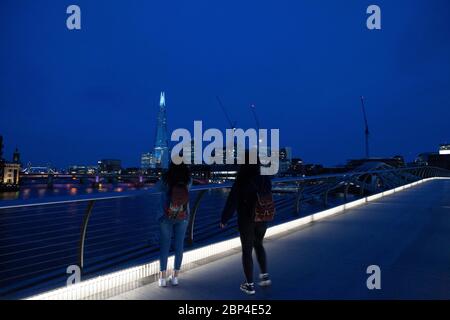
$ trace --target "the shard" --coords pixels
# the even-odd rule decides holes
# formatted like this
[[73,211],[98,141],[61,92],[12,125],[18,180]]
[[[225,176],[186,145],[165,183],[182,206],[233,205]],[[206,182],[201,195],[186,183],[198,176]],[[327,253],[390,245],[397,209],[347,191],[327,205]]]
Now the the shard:
[[154,148],[154,156],[155,166],[158,168],[167,168],[169,163],[168,133],[167,128],[166,106],[165,103],[165,93],[161,91],[160,98],[160,103],[158,115],[157,120],[157,125],[155,141]]

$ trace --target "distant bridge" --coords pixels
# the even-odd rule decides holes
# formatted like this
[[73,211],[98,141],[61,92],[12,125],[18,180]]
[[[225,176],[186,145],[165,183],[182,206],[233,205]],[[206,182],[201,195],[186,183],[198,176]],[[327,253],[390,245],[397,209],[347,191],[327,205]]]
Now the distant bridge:
[[50,187],[58,182],[61,183],[76,182],[82,184],[87,183],[91,183],[94,185],[102,183],[117,183],[122,182],[138,184],[143,184],[158,181],[159,176],[155,175],[137,174],[117,174],[107,173],[85,174],[75,173],[77,174],[67,173],[59,173],[47,167],[34,167],[30,170],[25,170],[21,173],[20,178],[21,184],[32,183],[41,183],[46,184]]
[[49,167],[45,166],[29,166],[25,168],[24,168],[21,173],[24,174],[32,174],[30,175],[37,174],[55,174],[56,172],[55,170]]

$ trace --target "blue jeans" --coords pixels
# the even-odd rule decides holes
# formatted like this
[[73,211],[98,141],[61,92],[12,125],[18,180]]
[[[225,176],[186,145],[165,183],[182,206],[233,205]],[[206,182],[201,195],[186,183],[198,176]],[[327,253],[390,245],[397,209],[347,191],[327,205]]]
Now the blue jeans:
[[166,271],[167,267],[167,263],[169,254],[172,235],[173,233],[174,235],[175,263],[174,268],[176,270],[180,270],[183,256],[184,244],[185,235],[188,223],[188,219],[182,220],[172,220],[164,216],[159,219],[160,225],[160,271]]

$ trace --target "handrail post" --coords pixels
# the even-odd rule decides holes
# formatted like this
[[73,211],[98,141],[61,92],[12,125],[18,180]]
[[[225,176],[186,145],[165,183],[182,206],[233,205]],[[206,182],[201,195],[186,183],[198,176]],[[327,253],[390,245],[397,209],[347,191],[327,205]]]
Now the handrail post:
[[349,178],[346,183],[344,190],[344,199],[346,203],[348,199],[348,191],[351,184],[351,181],[353,181]]
[[303,185],[302,183],[300,188],[297,183],[297,192],[295,200],[295,211],[297,215],[299,214],[300,210],[300,203],[303,196],[304,184]]
[[363,180],[361,186],[361,191],[360,196],[362,197],[364,194],[365,185],[367,180],[370,175],[371,177],[370,173],[366,173],[366,176]]
[[188,244],[191,245],[193,244],[194,227],[195,221],[196,213],[199,207],[201,199],[206,192],[208,190],[200,190],[194,203],[193,209],[192,210],[190,214],[188,228],[189,229],[188,234]]
[[83,219],[82,226],[80,235],[79,250],[78,265],[80,268],[81,273],[83,271],[84,263],[84,249],[87,230],[89,219],[91,215],[95,200],[91,200],[90,202],[89,200]]
[[[328,193],[330,189],[330,187],[327,187],[327,189],[324,194],[324,199],[323,197],[324,204],[323,202],[325,209],[328,205]],[[327,184],[328,183],[328,179],[327,178],[325,183]]]

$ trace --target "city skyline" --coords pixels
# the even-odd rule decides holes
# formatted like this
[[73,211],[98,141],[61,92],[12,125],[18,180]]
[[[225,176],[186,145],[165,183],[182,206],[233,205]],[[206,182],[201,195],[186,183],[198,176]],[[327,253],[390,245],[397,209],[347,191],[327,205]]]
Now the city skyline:
[[450,0],[357,0],[197,1],[99,0],[0,0],[0,300],[155,300],[155,313],[188,318],[275,316],[283,310],[283,300],[298,311],[295,301],[450,300],[450,251],[444,249],[450,238]]
[[[157,168],[167,168],[169,154],[175,142],[169,140],[167,129],[166,102],[165,91],[161,91],[159,97],[159,107],[156,119],[155,137],[153,147],[150,151],[143,152],[140,156],[139,165],[132,165],[122,166],[122,168],[138,168],[142,169]],[[53,168],[62,169],[66,169],[75,166],[80,166],[95,167],[96,165],[84,162],[74,163],[70,163],[59,167],[52,165],[52,161],[46,161],[45,165]],[[20,157],[17,145],[12,154],[12,162],[19,163],[16,157]],[[426,152],[421,152],[414,157],[414,160],[419,159],[421,154],[432,153],[442,153],[442,151],[431,150]],[[345,162],[352,159],[346,159],[344,163],[327,165],[331,167],[336,166],[343,166]],[[31,161],[27,161],[26,165],[22,164],[23,167],[36,164]],[[292,152],[293,151],[289,151],[291,159],[303,159],[298,156],[292,157]],[[287,146],[280,147],[283,149],[287,148],[291,150],[291,147]],[[322,165],[322,162],[311,163],[308,164],[317,164]],[[257,127],[255,128],[259,129],[259,123],[256,122]],[[258,122],[257,116],[255,113],[255,120]],[[374,156],[369,158],[383,158]],[[101,159],[95,161],[95,163],[99,163]],[[403,157],[403,155],[398,154],[394,155]],[[254,109],[255,107],[252,103],[251,107]],[[38,165],[44,165],[44,163],[38,163]],[[392,158],[395,156],[393,155],[387,158]],[[2,144],[2,151],[5,148]],[[201,141],[199,142],[204,144],[206,143]],[[226,109],[222,111],[226,113]],[[446,144],[440,144],[441,146]]]
[[[156,149],[161,148],[161,146],[157,147],[157,145],[162,143],[163,137],[161,131],[165,128],[159,127],[160,122],[163,123],[166,130],[167,128],[166,118],[161,113],[162,107],[164,115],[166,111],[165,100],[165,92],[161,90],[159,108],[155,123],[157,123],[155,130],[156,132],[153,147],[148,151],[143,152],[136,157],[139,159],[130,165],[124,165],[123,168],[142,168],[142,157],[145,155],[151,155],[153,164],[154,166],[156,164],[155,155]],[[95,160],[91,163],[82,160],[78,162],[72,162],[60,165],[55,165],[53,161],[50,160],[42,162],[34,162],[30,160],[27,160],[22,163],[23,167],[29,164],[34,165],[49,165],[53,168],[61,169],[65,169],[70,167],[79,165],[84,166],[96,166],[99,160],[109,158],[114,158],[112,157],[107,157],[103,156]],[[336,166],[344,166],[350,158],[341,160],[341,162],[333,164],[319,161],[315,162],[306,160],[302,157],[294,150],[292,158],[298,159],[302,159],[305,163],[326,165],[331,167]],[[447,143],[437,143],[434,149],[420,152],[415,155],[414,154],[412,159],[407,159],[409,163],[412,162],[422,154],[427,153],[439,153],[438,147]],[[15,154],[19,151],[17,145],[13,148],[8,148],[8,146],[3,146],[3,150],[11,149],[11,158],[14,161]],[[170,151],[174,143],[169,140],[165,142],[168,144],[167,151]],[[401,154],[394,154],[386,156],[386,158],[391,158],[395,156],[404,156]],[[381,156],[371,156],[371,158],[384,158]],[[282,148],[291,148],[293,147],[283,145]],[[361,153],[361,156],[356,158],[365,158]],[[116,157],[115,159],[123,160],[120,158]],[[3,153],[7,153],[4,150]]]
[[[170,110],[166,113],[169,132],[201,119],[206,126],[224,129],[229,125],[216,100],[219,95],[232,120],[242,128],[256,127],[250,107],[254,103],[262,127],[280,129],[280,144],[292,147],[293,155],[311,163],[330,165],[344,164],[346,160],[364,157],[364,126],[359,97],[364,95],[370,131],[371,156],[384,157],[401,155],[411,162],[419,153],[434,151],[449,139],[448,121],[450,98],[450,49],[444,24],[449,18],[449,1],[436,0],[429,4],[418,1],[378,1],[382,11],[383,26],[381,30],[367,30],[366,25],[366,3],[356,3],[346,6],[327,0],[317,3],[294,3],[283,1],[277,5],[231,2],[213,5],[203,0],[193,4],[137,2],[134,6],[119,1],[110,3],[106,12],[102,4],[82,0],[77,2],[83,11],[83,29],[74,31],[67,30],[65,7],[54,6],[54,1],[6,1],[2,2],[0,17],[4,24],[0,38],[2,49],[0,64],[0,130],[6,141],[5,154],[12,154],[16,146],[21,151],[22,161],[40,164],[49,162],[58,167],[79,163],[92,164],[103,158],[119,158],[127,166],[139,166],[140,154],[152,148],[156,112],[155,99],[163,89],[170,98]],[[30,16],[31,11],[39,18],[39,25]]]

